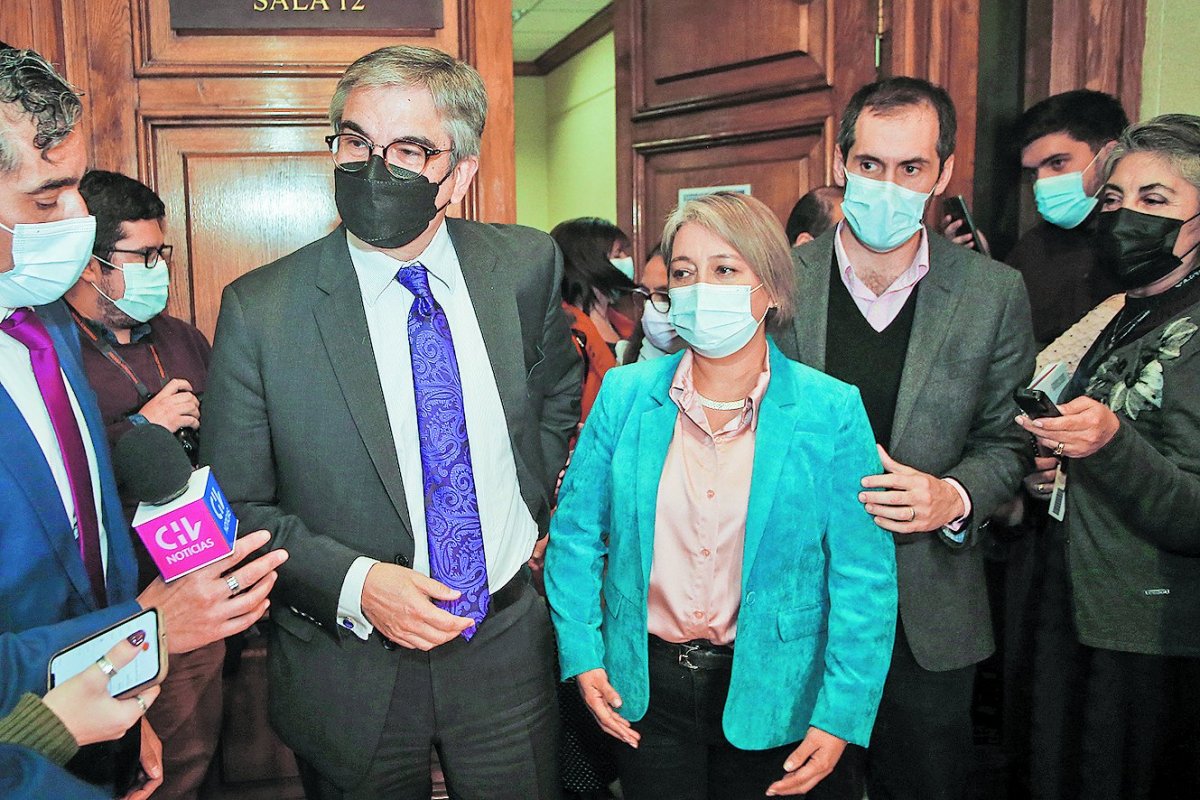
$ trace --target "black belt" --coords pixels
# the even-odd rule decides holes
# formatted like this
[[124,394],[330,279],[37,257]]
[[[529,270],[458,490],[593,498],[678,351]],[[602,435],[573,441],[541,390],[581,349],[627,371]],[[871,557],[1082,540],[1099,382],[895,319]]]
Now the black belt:
[[[527,565],[522,565],[516,574],[502,587],[491,595],[487,618],[497,614],[513,604],[523,595],[525,587],[529,584],[531,572]],[[393,642],[387,639],[376,629],[385,649],[393,650],[398,646]]]
[[735,649],[730,645],[716,645],[706,640],[699,639],[683,643],[668,642],[651,634],[648,639],[651,650],[670,656],[673,661],[690,670],[705,669],[731,669]]

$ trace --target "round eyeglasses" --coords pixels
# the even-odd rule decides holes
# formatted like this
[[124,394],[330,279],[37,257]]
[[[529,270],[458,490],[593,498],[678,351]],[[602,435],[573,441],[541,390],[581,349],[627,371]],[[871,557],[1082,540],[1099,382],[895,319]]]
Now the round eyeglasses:
[[635,294],[639,295],[649,302],[654,309],[660,313],[667,313],[670,308],[670,300],[668,292],[656,291],[652,291],[640,286],[633,290]]
[[[112,255],[118,253],[140,256],[141,260],[140,264],[136,261],[123,266],[143,266],[148,269],[155,267],[160,260],[170,267],[172,259],[173,245],[164,244],[156,248],[144,248],[135,250],[115,248],[111,250]],[[115,267],[122,268],[118,265],[111,264]]]
[[398,139],[386,145],[376,145],[364,136],[354,133],[341,133],[325,137],[325,142],[329,146],[336,168],[352,173],[363,170],[367,165],[373,152],[377,149],[381,150],[381,156],[389,171],[394,177],[404,180],[410,180],[422,174],[429,160],[443,153],[450,152],[452,148],[436,149],[410,140]]

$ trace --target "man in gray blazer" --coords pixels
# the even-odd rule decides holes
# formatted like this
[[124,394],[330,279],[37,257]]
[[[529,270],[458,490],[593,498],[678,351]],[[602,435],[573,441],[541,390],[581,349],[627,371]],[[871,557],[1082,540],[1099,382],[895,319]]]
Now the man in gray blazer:
[[881,450],[886,474],[867,478],[860,499],[881,527],[893,532],[898,549],[899,619],[892,663],[867,756],[867,783],[871,799],[954,800],[965,797],[972,742],[970,711],[975,665],[994,650],[981,551],[976,545],[989,514],[1014,494],[1027,467],[1028,439],[1015,424],[1011,390],[1028,382],[1035,363],[1028,300],[1017,272],[929,233],[922,222],[929,199],[942,193],[951,176],[956,122],[953,104],[945,91],[917,78],[891,78],[861,88],[842,116],[835,158],[835,180],[845,186],[844,223],[793,251],[798,273],[795,335],[778,337],[781,350],[801,361],[859,387]]
[[296,750],[307,795],[319,798],[424,798],[430,796],[430,750],[436,746],[452,797],[557,798],[552,635],[545,607],[528,584],[528,561],[542,552],[555,482],[578,420],[581,373],[560,305],[561,257],[549,236],[529,229],[446,219],[446,207],[463,199],[475,174],[487,105],[486,91],[476,70],[436,50],[394,45],[364,56],[347,69],[330,104],[335,197],[344,224],[329,235],[234,282],[224,291],[206,399],[204,449],[243,523],[272,531],[271,547],[287,547],[291,557],[273,595],[270,666],[270,717],[284,741]]

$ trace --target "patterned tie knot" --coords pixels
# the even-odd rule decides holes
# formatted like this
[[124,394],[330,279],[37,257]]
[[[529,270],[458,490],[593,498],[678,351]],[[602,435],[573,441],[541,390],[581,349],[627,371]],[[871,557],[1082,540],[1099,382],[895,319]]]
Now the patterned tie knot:
[[18,308],[0,324],[0,329],[25,346],[28,350],[44,350],[53,347],[53,342],[47,330],[35,313],[30,308]]
[[432,297],[427,269],[418,261],[400,269],[397,274],[397,280],[418,298],[427,298]]

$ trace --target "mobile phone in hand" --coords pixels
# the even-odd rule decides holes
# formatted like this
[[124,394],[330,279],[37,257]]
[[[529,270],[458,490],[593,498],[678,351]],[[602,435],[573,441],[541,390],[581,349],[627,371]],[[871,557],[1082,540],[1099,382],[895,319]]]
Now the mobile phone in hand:
[[956,195],[945,200],[943,206],[944,213],[950,216],[952,222],[961,220],[962,224],[958,231],[958,235],[969,233],[973,236],[971,248],[980,253],[986,254],[980,237],[965,201],[962,195]]
[[1062,416],[1061,412],[1055,404],[1043,390],[1023,387],[1015,390],[1013,394],[1013,399],[1025,415],[1031,419]]
[[129,663],[112,676],[109,682],[109,692],[118,699],[129,699],[148,688],[162,682],[167,672],[167,652],[164,631],[158,609],[152,608],[140,612],[61,650],[51,658],[48,670],[48,685],[51,689],[82,672],[103,656],[119,641],[138,634],[136,644],[142,651]]

